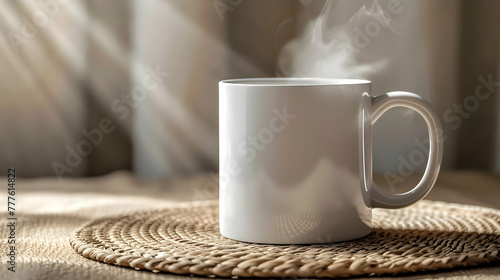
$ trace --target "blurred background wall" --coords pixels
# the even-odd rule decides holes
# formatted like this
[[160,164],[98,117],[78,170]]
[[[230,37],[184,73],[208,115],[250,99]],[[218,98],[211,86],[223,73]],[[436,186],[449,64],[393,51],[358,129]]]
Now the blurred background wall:
[[[444,169],[468,168],[500,173],[500,100],[499,96],[500,66],[500,2],[492,0],[397,1],[393,0],[369,1],[220,0],[202,1],[163,0],[15,1],[0,0],[0,7],[0,159],[0,174],[6,174],[8,167],[15,166],[21,176],[94,176],[121,169],[134,170],[137,175],[151,177],[182,175],[218,170],[218,81],[226,78],[299,75],[333,77],[349,75],[373,80],[373,95],[393,90],[409,90],[420,94],[433,104],[442,120],[446,135]],[[376,123],[374,138],[374,165],[378,173],[394,170],[419,146],[413,140],[427,137],[423,121],[413,113],[395,110]],[[351,42],[364,36],[369,40],[347,62],[349,71],[338,67],[338,57],[328,50],[341,35]],[[321,30],[321,36],[308,41],[314,30]],[[308,59],[325,50],[313,65]],[[415,173],[425,166],[417,164]]]

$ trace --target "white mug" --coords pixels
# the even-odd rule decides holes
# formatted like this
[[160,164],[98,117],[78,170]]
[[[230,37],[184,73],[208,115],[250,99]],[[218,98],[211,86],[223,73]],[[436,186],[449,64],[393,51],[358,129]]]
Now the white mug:
[[[223,236],[240,241],[276,244],[306,244],[345,241],[363,237],[371,232],[371,209],[375,207],[388,208],[399,208],[408,206],[420,200],[431,190],[438,176],[442,157],[441,124],[431,105],[419,96],[408,92],[393,92],[374,97],[370,95],[371,82],[367,80],[310,78],[256,78],[219,81],[220,201],[220,231]],[[394,107],[407,107],[420,114],[428,126],[429,138],[429,157],[423,177],[417,186],[406,193],[394,194],[385,191],[372,182],[372,126],[383,113]]]

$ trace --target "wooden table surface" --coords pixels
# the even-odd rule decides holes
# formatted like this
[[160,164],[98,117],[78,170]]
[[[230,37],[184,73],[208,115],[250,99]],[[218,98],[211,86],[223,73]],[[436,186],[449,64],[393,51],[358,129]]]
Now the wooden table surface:
[[[17,246],[16,273],[7,272],[6,257],[7,243],[2,241],[0,279],[164,279],[209,279],[162,273],[158,274],[105,264],[87,259],[76,253],[69,244],[69,235],[84,223],[95,218],[149,208],[160,208],[182,201],[217,199],[217,190],[214,186],[212,176],[204,175],[187,178],[151,181],[139,180],[126,172],[117,172],[103,177],[58,180],[54,178],[30,179],[18,179],[17,183],[16,206],[18,225],[16,233]],[[476,205],[500,209],[500,177],[484,173],[471,171],[442,173],[427,199]],[[500,279],[500,263],[495,266],[415,274],[393,277],[368,277],[373,279]],[[7,227],[1,226],[0,234],[4,239],[8,235]],[[411,177],[405,183],[412,184],[417,181],[418,177]],[[2,203],[8,199],[3,191],[0,195]],[[1,220],[6,221],[7,212],[3,210]],[[7,178],[0,178],[5,182]]]

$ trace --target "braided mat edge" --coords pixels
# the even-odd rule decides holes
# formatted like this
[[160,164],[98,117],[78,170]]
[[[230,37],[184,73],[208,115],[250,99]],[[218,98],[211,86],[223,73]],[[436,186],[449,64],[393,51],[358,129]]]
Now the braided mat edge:
[[90,222],[75,231],[70,240],[71,246],[84,257],[101,262],[138,269],[187,275],[233,277],[340,277],[391,274],[475,266],[500,262],[500,211],[488,208],[424,200],[410,207],[396,210],[373,209],[373,232],[366,237],[357,240],[335,243],[307,245],[271,245],[244,243],[224,238],[218,232],[218,202],[191,204],[158,210],[140,211],[129,214],[98,219]]

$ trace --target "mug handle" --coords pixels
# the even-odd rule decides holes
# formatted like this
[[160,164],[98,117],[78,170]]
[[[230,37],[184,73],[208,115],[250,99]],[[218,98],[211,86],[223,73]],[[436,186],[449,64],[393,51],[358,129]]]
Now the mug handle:
[[439,118],[429,103],[417,94],[407,92],[397,91],[388,93],[371,98],[371,126],[388,110],[395,107],[403,107],[411,109],[420,114],[427,124],[429,136],[429,154],[426,168],[422,178],[415,188],[405,193],[399,194],[392,194],[382,189],[372,182],[370,194],[371,202],[371,207],[386,208],[400,208],[408,206],[417,202],[423,198],[429,193],[437,179],[441,165],[443,149],[442,132],[443,132]]

